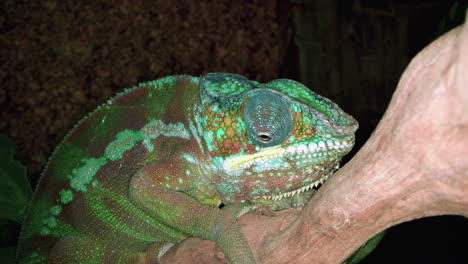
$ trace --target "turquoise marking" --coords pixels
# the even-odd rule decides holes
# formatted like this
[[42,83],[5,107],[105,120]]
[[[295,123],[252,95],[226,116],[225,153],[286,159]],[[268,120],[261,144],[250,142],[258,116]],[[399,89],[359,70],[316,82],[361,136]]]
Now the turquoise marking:
[[225,76],[222,83],[218,82],[220,81],[213,82],[206,79],[204,81],[204,85],[205,89],[209,90],[213,95],[236,95],[241,93],[247,90],[251,89],[251,82],[242,76],[234,75],[232,76]]
[[78,191],[86,192],[87,190],[86,184],[90,184],[96,174],[107,162],[105,158],[98,158],[100,159],[92,158],[83,160],[86,164],[79,168],[73,169],[72,174],[67,176],[70,180],[70,186],[74,189]]
[[161,133],[165,125],[164,124],[161,120],[153,120],[142,128],[140,134],[141,132],[142,137],[146,139],[147,140],[152,139],[156,139]]
[[[233,194],[236,193],[241,193],[242,191],[241,187],[242,185],[238,183],[240,181],[236,180],[228,180],[230,181],[225,181],[221,183],[218,185],[217,186],[218,189],[224,198],[224,201],[229,202],[231,202],[234,198]],[[253,190],[256,189],[255,187]]]
[[135,146],[137,140],[139,140],[138,136],[139,135],[131,130],[126,130],[119,132],[116,137],[116,140],[112,141],[106,148],[105,150],[104,157],[112,161],[118,160],[122,158],[124,152],[131,149]]
[[295,139],[295,136],[291,136],[289,139],[289,141],[291,144],[294,143]]
[[[282,171],[291,169],[291,164],[280,157],[278,158],[274,158],[268,159],[264,161],[257,161],[251,164],[253,173],[262,173],[268,171],[272,172],[273,171]],[[244,174],[243,169],[233,169],[235,170],[225,171],[230,175],[239,175],[243,172]],[[223,162],[223,158],[217,158],[217,162]],[[256,175],[259,177],[265,177],[266,175],[261,174],[263,175]],[[230,156],[234,158],[235,155]],[[248,172],[247,175],[249,175]]]
[[261,191],[264,196],[263,192],[269,192],[267,191],[269,190],[265,189],[266,185],[264,181],[260,180],[256,180],[254,183],[257,188],[254,188],[252,191],[251,195],[254,196],[261,195]]
[[216,136],[217,140],[221,140],[223,135],[225,135],[225,130],[221,128],[218,128],[216,134]]
[[218,148],[213,145],[214,136],[214,132],[210,130],[206,130],[204,133],[204,137],[208,150],[208,151],[212,151],[217,149]]
[[143,145],[147,148],[148,152],[153,152],[154,148],[154,145],[150,143],[152,142],[147,139],[144,139],[143,141]]
[[122,158],[124,152],[131,149],[141,140],[149,152],[153,152],[155,146],[151,144],[151,140],[156,139],[159,135],[163,135],[167,137],[180,137],[186,139],[190,139],[190,135],[188,131],[182,123],[170,124],[166,125],[160,120],[153,120],[142,128],[140,131],[125,130],[118,133],[115,140],[109,143],[105,151],[105,157],[112,161],[118,160]]
[[190,139],[190,135],[188,131],[184,126],[181,122],[174,124],[169,124],[165,126],[161,134],[167,137],[180,137],[186,139]]

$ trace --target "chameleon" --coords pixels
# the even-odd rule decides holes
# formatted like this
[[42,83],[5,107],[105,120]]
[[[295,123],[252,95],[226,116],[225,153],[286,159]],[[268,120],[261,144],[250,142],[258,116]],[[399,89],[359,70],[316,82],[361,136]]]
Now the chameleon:
[[281,78],[264,84],[239,75],[226,73],[209,73],[201,76],[175,75],[140,84],[117,94],[80,121],[67,135],[51,156],[37,186],[20,234],[16,262],[20,264],[47,263],[160,263],[161,256],[172,246],[191,236],[214,241],[232,264],[255,264],[255,258],[236,219],[256,206],[273,206],[282,200],[291,199],[308,192],[328,178],[338,168],[341,158],[353,148],[358,122],[330,100],[315,93],[296,81]]

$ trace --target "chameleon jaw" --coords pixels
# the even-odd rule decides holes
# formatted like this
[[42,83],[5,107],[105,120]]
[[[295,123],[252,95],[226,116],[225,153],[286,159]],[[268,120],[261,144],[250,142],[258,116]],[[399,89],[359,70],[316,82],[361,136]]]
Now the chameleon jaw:
[[328,179],[330,175],[327,175],[310,184],[295,190],[277,195],[273,196],[269,196],[265,195],[266,196],[261,196],[261,198],[275,201],[280,200],[284,198],[293,196],[309,190],[313,188],[318,186],[324,182]]
[[[342,156],[349,152],[354,144],[354,135],[337,139],[331,139],[299,144],[292,144],[288,146],[276,146],[261,149],[255,153],[249,154],[244,153],[239,155],[229,157],[225,159],[220,159],[222,170],[225,172],[224,177],[224,184],[220,185],[219,189],[224,190],[226,202],[250,200],[255,203],[271,203],[286,198],[293,197],[314,188],[324,182],[332,173],[338,169],[338,163]],[[237,189],[231,186],[236,185],[242,187]],[[258,186],[257,182],[262,182],[261,186]],[[293,188],[299,188],[294,190],[290,191]]]

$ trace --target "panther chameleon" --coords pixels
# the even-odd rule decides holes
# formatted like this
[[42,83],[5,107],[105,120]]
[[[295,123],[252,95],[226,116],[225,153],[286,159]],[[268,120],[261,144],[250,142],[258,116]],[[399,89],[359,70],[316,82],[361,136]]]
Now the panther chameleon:
[[92,112],[73,128],[54,152],[40,179],[22,229],[16,261],[21,264],[46,263],[160,263],[160,257],[172,246],[191,236],[215,241],[232,264],[255,264],[254,257],[236,219],[256,206],[274,206],[277,202],[302,195],[324,181],[338,168],[341,158],[350,151],[354,144],[354,134],[358,126],[357,122],[331,101],[311,91],[303,85],[292,80],[280,79],[265,83],[251,81],[239,75],[223,73],[210,73],[200,77],[181,75],[171,76],[144,83],[118,94]]

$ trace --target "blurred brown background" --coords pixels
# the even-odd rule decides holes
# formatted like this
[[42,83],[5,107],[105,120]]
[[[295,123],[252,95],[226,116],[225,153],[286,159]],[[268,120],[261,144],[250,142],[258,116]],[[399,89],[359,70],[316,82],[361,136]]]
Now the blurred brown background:
[[[366,0],[313,0],[193,1],[184,0],[64,1],[60,0],[30,1],[1,0],[0,8],[0,131],[14,139],[28,168],[28,173],[34,185],[52,151],[76,122],[115,93],[140,82],[176,74],[200,75],[204,73],[220,71],[236,73],[263,82],[278,78],[289,78],[301,81],[314,91],[331,99],[356,118],[360,123],[355,150],[359,149],[376,126],[387,106],[401,74],[413,56],[439,35],[461,22],[466,1]],[[437,263],[440,256],[444,263],[459,263],[460,258],[468,259],[463,247],[454,240],[458,237],[466,238],[468,234],[466,220],[460,217],[435,217],[401,225],[392,229],[377,250],[366,259],[365,263],[397,262],[402,263]]]

